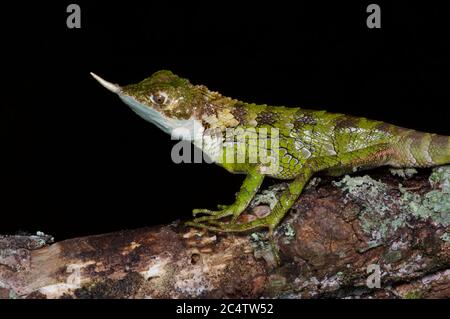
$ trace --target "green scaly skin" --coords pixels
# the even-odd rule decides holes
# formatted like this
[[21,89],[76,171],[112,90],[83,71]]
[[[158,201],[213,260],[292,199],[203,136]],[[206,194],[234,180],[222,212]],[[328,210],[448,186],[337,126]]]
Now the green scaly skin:
[[[234,147],[238,147],[239,134],[257,133],[265,129],[277,128],[279,132],[279,144],[276,170],[268,170],[266,162],[249,160],[251,154],[257,149],[248,138],[242,139],[248,149],[243,162],[227,161],[225,147],[215,159],[216,163],[232,173],[238,173],[247,175],[234,203],[227,206],[219,206],[219,210],[197,209],[193,211],[194,216],[201,214],[205,215],[194,219],[185,225],[223,232],[241,232],[266,227],[272,232],[292,206],[311,177],[318,172],[336,176],[355,171],[383,166],[402,167],[430,167],[450,163],[450,137],[420,132],[377,121],[345,115],[305,109],[252,104],[225,97],[216,92],[209,91],[205,86],[193,85],[187,80],[179,77],[168,71],[159,71],[139,83],[122,87],[105,81],[93,74],[100,83],[115,93],[137,113],[145,119],[155,124],[168,133],[172,133],[175,128],[194,126],[218,132],[220,138],[225,139],[225,130],[234,127],[236,134],[231,142]],[[238,217],[246,208],[259,189],[265,176],[291,181],[289,185],[269,215],[246,223],[238,223]],[[232,220],[225,223],[222,219],[230,216]],[[195,143],[195,138],[188,139]]]

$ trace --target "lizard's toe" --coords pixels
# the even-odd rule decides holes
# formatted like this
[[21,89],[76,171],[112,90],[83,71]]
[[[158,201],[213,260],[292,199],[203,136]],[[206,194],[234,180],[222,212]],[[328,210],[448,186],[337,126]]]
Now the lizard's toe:
[[[263,218],[257,219],[250,222],[242,223],[230,222],[228,223],[220,222],[211,218],[202,220],[196,219],[190,222],[186,222],[185,225],[195,227],[202,228],[213,231],[222,232],[244,232],[255,229],[260,228],[269,228],[269,230],[273,230],[275,225],[271,219],[265,217]],[[205,222],[207,223],[202,223],[202,221]],[[211,217],[210,215],[206,217]]]
[[232,211],[227,210],[223,210],[221,211],[211,211],[208,216],[204,216],[198,217],[193,220],[193,222],[209,222],[213,221],[232,215],[234,215]]
[[208,220],[210,216],[212,219],[217,219],[232,215],[234,215],[234,211],[232,207],[233,206],[223,205],[218,205],[219,210],[201,209],[193,209],[192,213],[194,217],[199,214],[204,214],[209,216],[199,217],[202,218],[198,221]]
[[212,216],[204,216],[196,218],[193,219],[193,222],[205,222],[212,223],[216,220],[220,219],[221,218],[226,216],[210,215]]
[[201,223],[193,221],[188,221],[187,223],[186,221],[184,225],[187,227],[192,227],[205,229],[213,231],[220,232],[221,231],[220,227],[216,227],[214,226]]
[[199,214],[204,214],[213,215],[218,212],[214,210],[204,209],[193,209],[192,213],[194,217]]

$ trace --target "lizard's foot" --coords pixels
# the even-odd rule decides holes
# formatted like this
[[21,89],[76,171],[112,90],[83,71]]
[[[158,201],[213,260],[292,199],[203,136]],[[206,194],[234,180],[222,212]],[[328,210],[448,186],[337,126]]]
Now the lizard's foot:
[[[279,215],[274,214],[270,214],[266,216],[249,222],[242,223],[238,223],[233,219],[231,222],[227,223],[219,221],[213,216],[206,216],[194,219],[193,221],[187,222],[186,221],[185,226],[188,226],[205,229],[210,231],[221,232],[245,232],[254,230],[260,228],[268,228],[269,232],[268,234],[271,247],[274,254],[276,264],[280,265],[280,259],[278,250],[275,243],[273,235],[273,231],[280,221],[281,219]],[[207,223],[202,223],[201,221],[205,221]]]
[[[200,218],[194,219],[193,221],[184,223],[187,226],[196,227],[218,232],[244,232],[255,229],[260,228],[268,228],[271,233],[275,227],[278,223],[278,220],[275,219],[274,216],[268,215],[268,216],[248,222],[242,223],[238,223],[234,221],[229,223],[219,222],[215,219],[208,219],[199,221]],[[205,220],[208,224],[200,222]],[[207,217],[212,217],[210,216],[204,216]]]
[[[235,214],[231,211],[227,210],[211,211],[209,210],[205,212],[203,209],[202,211],[198,213],[205,213],[209,215],[207,216],[198,217],[193,219],[193,222],[199,223],[200,222],[212,222],[219,219],[233,215]],[[194,216],[196,215],[195,213]]]
[[193,222],[212,222],[229,216],[233,216],[231,221],[235,222],[242,212],[244,210],[239,207],[235,205],[218,205],[219,210],[199,209],[194,209],[193,212],[194,218],[198,214],[206,214],[207,216],[198,217],[193,220]]
[[228,208],[229,207],[231,206],[227,205],[220,205],[221,204],[217,205],[217,207],[219,210],[199,209],[193,209],[192,213],[194,217],[199,214],[216,215],[222,212]]

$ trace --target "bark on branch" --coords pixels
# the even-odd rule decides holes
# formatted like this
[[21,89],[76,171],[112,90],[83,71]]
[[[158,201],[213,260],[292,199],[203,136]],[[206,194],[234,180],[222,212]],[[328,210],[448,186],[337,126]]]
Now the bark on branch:
[[[263,297],[318,298],[322,297],[387,298],[450,298],[450,168],[437,168],[432,173],[425,171],[408,179],[392,175],[386,170],[376,171],[367,176],[316,179],[304,192],[275,234],[275,244],[280,256],[280,263],[276,262],[273,247],[263,231],[240,235],[210,233],[191,228],[185,228],[177,223],[161,226],[72,239],[50,244],[51,237],[41,234],[33,236],[0,236],[0,298],[254,298]],[[274,199],[284,186],[280,184],[258,195],[244,219],[250,219],[265,214]],[[377,285],[377,269],[380,269],[380,288],[370,288]]]

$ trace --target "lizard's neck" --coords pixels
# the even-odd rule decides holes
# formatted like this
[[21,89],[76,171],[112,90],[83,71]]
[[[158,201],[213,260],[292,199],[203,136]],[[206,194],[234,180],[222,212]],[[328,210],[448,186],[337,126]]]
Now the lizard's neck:
[[239,125],[252,125],[253,122],[251,110],[258,108],[255,104],[251,104],[243,102],[224,96],[217,92],[209,91],[205,86],[198,86],[197,89],[202,93],[203,98],[201,111],[196,116],[206,130],[218,130],[222,132],[229,128],[233,128]]

